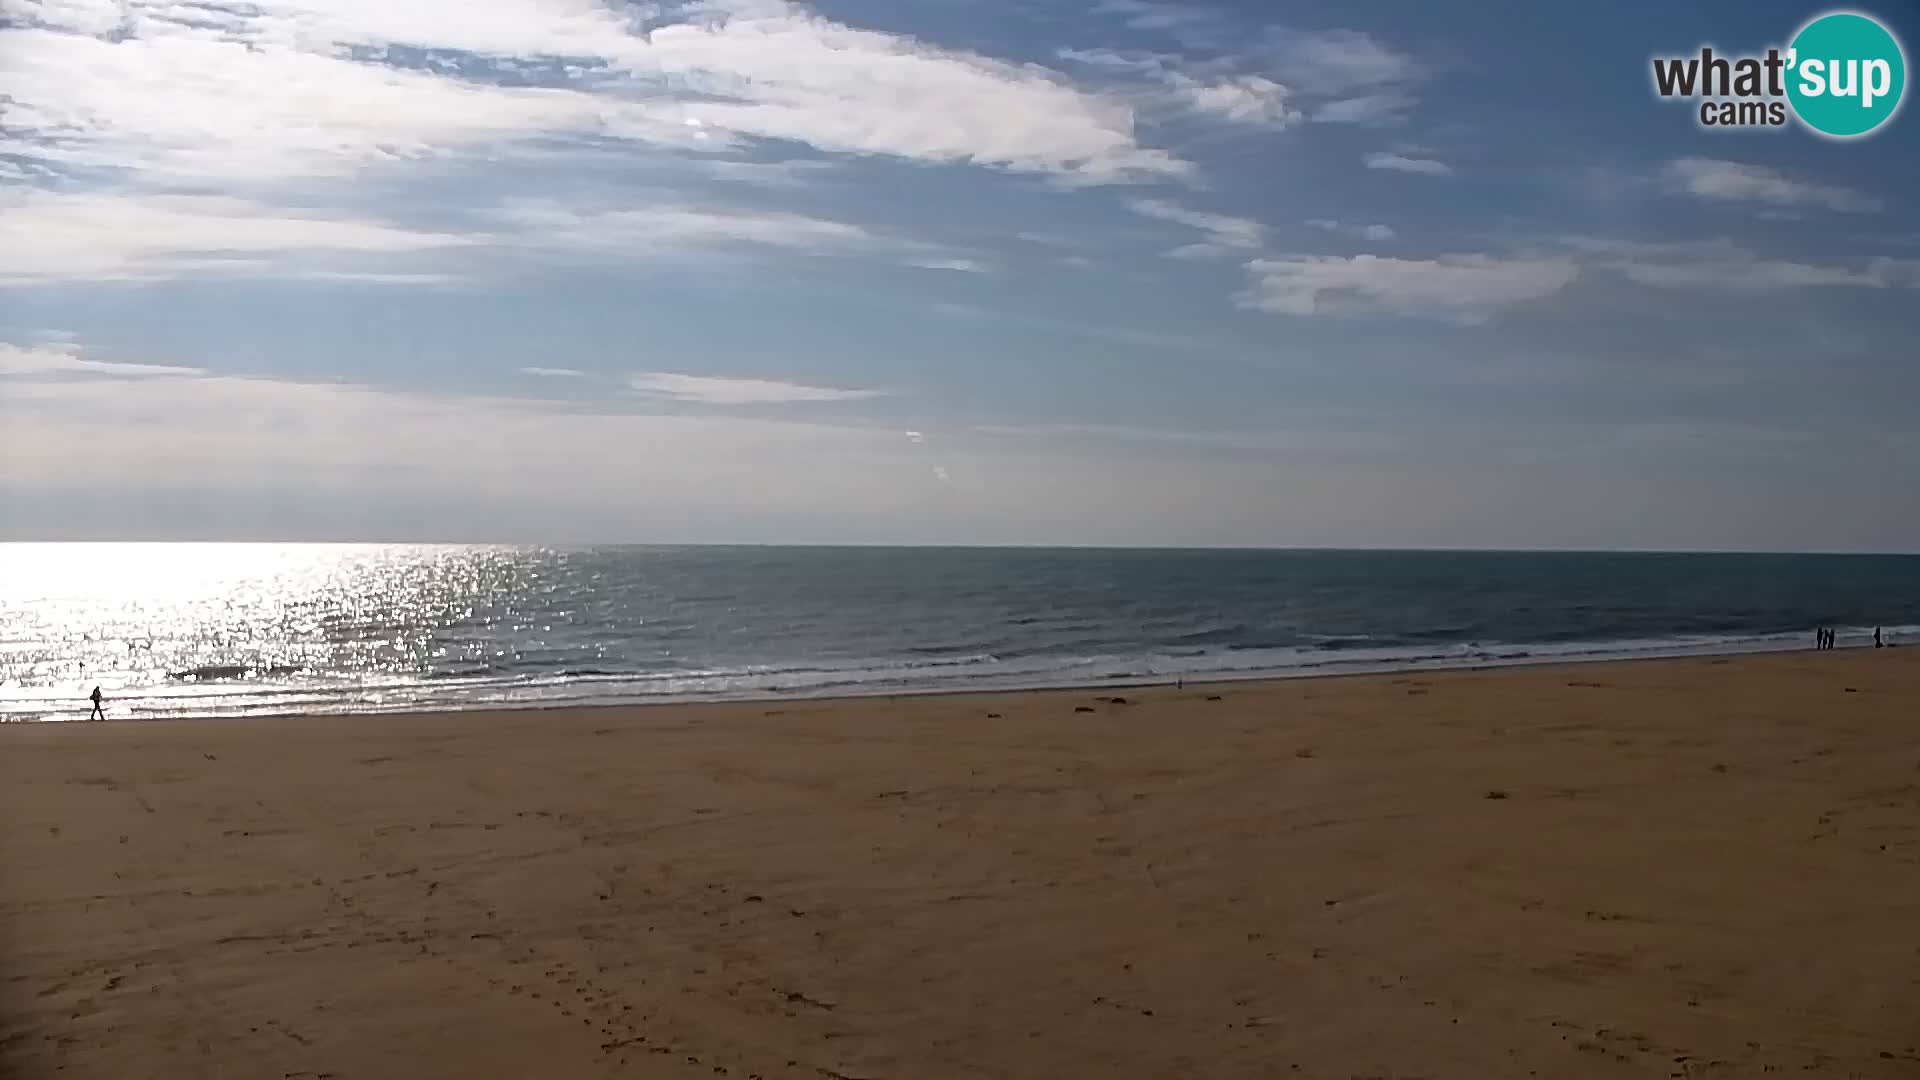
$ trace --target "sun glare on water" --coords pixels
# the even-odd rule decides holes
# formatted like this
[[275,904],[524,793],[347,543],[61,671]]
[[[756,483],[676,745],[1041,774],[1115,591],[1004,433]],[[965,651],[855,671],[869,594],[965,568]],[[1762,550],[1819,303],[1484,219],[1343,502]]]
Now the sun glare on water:
[[96,685],[127,714],[129,695],[210,706],[209,685],[328,672],[371,677],[417,669],[436,629],[469,611],[473,596],[487,593],[502,549],[385,545],[223,544],[0,544],[0,718],[58,719],[84,715],[84,695]]

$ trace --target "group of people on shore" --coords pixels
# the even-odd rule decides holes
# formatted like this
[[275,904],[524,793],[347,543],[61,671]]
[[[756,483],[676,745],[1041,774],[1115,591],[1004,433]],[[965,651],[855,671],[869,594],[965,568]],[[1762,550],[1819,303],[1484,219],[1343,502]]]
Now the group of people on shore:
[[[1836,631],[1830,627],[1818,627],[1816,631],[1816,650],[1829,650],[1836,647]],[[1878,648],[1884,647],[1881,627],[1875,627],[1873,634],[1873,647]]]

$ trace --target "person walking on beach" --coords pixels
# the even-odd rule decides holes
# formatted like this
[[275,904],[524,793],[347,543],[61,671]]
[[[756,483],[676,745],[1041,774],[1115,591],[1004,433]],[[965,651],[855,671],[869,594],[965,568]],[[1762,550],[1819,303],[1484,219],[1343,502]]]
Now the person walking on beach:
[[1880,627],[1876,627],[1874,633],[1874,648],[1883,648],[1882,634]]
[[100,687],[96,686],[89,696],[92,706],[92,710],[89,716],[89,720],[106,720],[103,709],[103,694]]

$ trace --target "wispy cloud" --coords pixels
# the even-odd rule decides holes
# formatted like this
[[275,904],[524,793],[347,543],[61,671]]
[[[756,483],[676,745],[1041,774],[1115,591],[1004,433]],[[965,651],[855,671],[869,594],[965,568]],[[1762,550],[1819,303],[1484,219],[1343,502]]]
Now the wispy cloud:
[[1202,257],[1231,254],[1261,248],[1266,230],[1259,222],[1239,217],[1191,210],[1163,200],[1139,199],[1128,204],[1133,211],[1144,216],[1175,223],[1199,230],[1208,236],[1205,242],[1178,247],[1171,253],[1181,257]]
[[[344,45],[312,42],[295,15],[268,8],[224,32],[208,32],[179,20],[214,10],[134,4],[124,25],[101,35],[38,29],[0,30],[0,94],[9,99],[8,120],[0,152],[58,169],[112,170],[145,178],[231,182],[348,174],[371,167],[453,154],[540,137],[603,137],[637,144],[722,149],[709,135],[645,106],[569,88],[505,87],[350,57]],[[354,5],[354,10],[371,14],[378,5]],[[27,0],[28,13],[49,6]]]
[[1161,32],[1191,47],[1203,47],[1216,44],[1224,39],[1226,23],[1220,14],[1203,6],[1190,3],[1173,3],[1154,0],[1101,0],[1092,7],[1093,14],[1114,16],[1127,28],[1142,32]]
[[1241,302],[1259,310],[1288,315],[1341,315],[1384,314],[1438,316],[1465,322],[1481,322],[1497,311],[1558,293],[1578,277],[1577,263],[1567,257],[1501,257],[1475,254],[1442,256],[1434,259],[1405,259],[1360,255],[1349,258],[1321,256],[1292,256],[1254,260],[1247,265],[1253,282]]
[[1427,71],[1409,55],[1364,32],[1350,29],[1269,28],[1263,33],[1244,26],[1234,29],[1223,15],[1202,8],[1128,4],[1128,25],[1140,30],[1161,29],[1190,49],[1188,54],[1106,48],[1061,50],[1060,57],[1072,62],[1161,85],[1160,97],[1192,112],[1238,123],[1280,128],[1309,118],[1315,122],[1379,125],[1398,124],[1416,103],[1413,89]]
[[1217,21],[1217,16],[1203,8],[1190,4],[1179,4],[1146,0],[1099,0],[1091,10],[1096,14],[1119,16],[1127,27],[1140,30],[1162,30],[1208,24]]
[[905,265],[926,270],[978,274],[992,273],[993,269],[991,265],[979,259],[947,257],[949,258],[909,258],[903,261]]
[[785,189],[801,188],[830,176],[839,167],[836,162],[816,159],[773,161],[749,161],[710,156],[700,156],[690,159],[697,169],[716,180],[762,188]]
[[244,275],[401,286],[429,286],[513,271],[513,260],[449,259],[454,251],[587,254],[624,259],[685,258],[752,251],[871,257],[933,269],[984,273],[992,268],[980,259],[910,238],[890,235],[854,223],[796,213],[715,204],[649,203],[610,206],[541,199],[513,199],[457,231],[416,229],[340,211],[285,209],[233,196],[55,192],[28,188],[0,192],[0,284],[22,284]]
[[1882,259],[1856,265],[1819,264],[1793,260],[1750,257],[1686,260],[1622,260],[1609,265],[1630,279],[1646,285],[1742,292],[1757,292],[1816,287],[1886,288],[1915,283],[1914,264]]
[[[923,450],[903,443],[894,427],[753,415],[746,410],[664,410],[632,396],[578,403],[407,390],[370,383],[247,376],[105,360],[69,351],[22,361],[15,346],[0,351],[11,367],[61,370],[36,376],[0,376],[0,429],[7,459],[0,496],[11,509],[21,496],[65,499],[78,489],[116,506],[123,497],[143,509],[118,509],[92,522],[103,534],[232,538],[265,529],[322,539],[364,539],[367,532],[444,535],[448,522],[431,516],[452,501],[487,507],[492,520],[461,529],[551,541],[579,536],[603,512],[625,515],[615,536],[659,535],[662,521],[779,507],[826,518],[857,519],[876,504],[896,506],[927,483]],[[608,506],[604,491],[644,490],[648,497],[626,509]],[[47,524],[0,514],[0,529],[16,536]],[[371,519],[381,508],[402,508],[402,518]],[[75,417],[85,418],[85,438],[76,437]],[[262,498],[277,507],[262,517]]]
[[259,273],[350,280],[357,278],[414,284],[445,279],[431,273],[408,273],[393,267],[395,259],[480,243],[485,237],[418,230],[347,214],[278,209],[249,200],[226,196],[63,193],[32,189],[0,191],[0,283],[153,279],[189,273]]
[[655,372],[632,376],[627,383],[632,389],[648,397],[677,402],[717,406],[758,406],[856,401],[883,396],[882,391],[814,386],[772,379],[721,377]]
[[1279,28],[1272,31],[1270,53],[1276,69],[1305,92],[1336,95],[1409,81],[1420,74],[1420,69],[1410,55],[1389,46],[1366,33],[1348,29],[1304,30]]
[[934,243],[895,235],[852,222],[794,212],[714,204],[691,204],[674,202],[587,206],[542,199],[513,200],[496,213],[496,242],[531,250],[546,249],[625,259],[691,258],[755,251],[817,256],[865,257],[928,270],[984,274],[994,270],[986,259]]
[[1399,122],[1416,101],[1411,95],[1400,92],[1382,92],[1345,98],[1327,103],[1314,109],[1310,118],[1317,123],[1342,123],[1366,126],[1383,126]]
[[1309,219],[1304,224],[1309,227],[1324,231],[1356,236],[1363,239],[1383,242],[1395,239],[1397,233],[1389,226],[1377,223],[1362,225],[1350,224],[1331,219]]
[[1366,168],[1435,176],[1451,176],[1455,172],[1451,166],[1441,161],[1426,157],[1414,157],[1388,152],[1372,152],[1363,157]]
[[552,367],[530,366],[516,369],[518,374],[539,378],[561,378],[566,379],[586,377],[586,373],[576,369]]
[[1640,241],[1588,236],[1561,237],[1559,244],[1576,253],[1586,264],[1650,286],[1736,293],[1777,291],[1810,288],[1920,288],[1920,260],[1883,257],[1814,261],[1766,256],[1729,240],[1693,241]]
[[1099,341],[1146,350],[1190,355],[1199,352],[1217,352],[1216,346],[1193,335],[1170,331],[1165,333],[1130,329],[1103,323],[1094,323],[1025,314],[1013,311],[952,302],[939,302],[929,306],[932,312],[954,318],[983,321],[998,327],[1015,326],[1034,332]]
[[95,359],[84,355],[79,345],[69,342],[52,342],[29,346],[0,342],[0,377],[11,376],[82,375],[141,378],[197,376],[207,374],[202,368],[149,363],[131,363]]
[[1309,112],[1314,122],[1377,125],[1398,123],[1417,102],[1410,88],[1427,74],[1424,68],[1410,55],[1363,32],[1347,29],[1306,30],[1278,28],[1270,32],[1269,64],[1278,78],[1316,102]]
[[1794,179],[1778,171],[1761,166],[1701,157],[1685,157],[1670,162],[1663,173],[1671,189],[1705,200],[1728,202],[1755,203],[1776,207],[1810,206],[1845,212],[1872,212],[1882,208],[1882,200],[1845,187]]
[[[907,36],[852,28],[789,3],[749,0],[623,11],[573,0],[513,0],[476,9],[453,0],[381,5],[272,0],[250,5],[142,0],[102,6],[53,0],[14,0],[11,29],[0,30],[0,93],[10,102],[2,150],[16,159],[64,168],[114,168],[179,177],[246,178],[324,175],[452,153],[505,149],[537,139],[591,140],[604,144],[719,152],[762,141],[790,140],[829,154],[875,155],[1065,176],[1092,184],[1179,175],[1187,164],[1136,139],[1128,108],[1038,68],[932,46]],[[525,69],[511,57],[550,58],[533,86],[487,76]],[[402,57],[471,54],[452,68]]]
[[1294,105],[1292,89],[1260,74],[1234,71],[1231,61],[1197,61],[1174,54],[1106,49],[1079,50],[1066,48],[1057,54],[1064,60],[1120,76],[1143,80],[1151,86],[1144,103],[1235,124],[1278,129],[1299,121],[1303,115]]
[[632,253],[731,244],[798,249],[839,249],[877,244],[880,239],[868,229],[856,224],[788,212],[766,212],[696,205],[660,204],[590,209],[558,201],[525,199],[509,203],[498,214],[505,223],[534,233],[549,243],[590,248],[613,248]]

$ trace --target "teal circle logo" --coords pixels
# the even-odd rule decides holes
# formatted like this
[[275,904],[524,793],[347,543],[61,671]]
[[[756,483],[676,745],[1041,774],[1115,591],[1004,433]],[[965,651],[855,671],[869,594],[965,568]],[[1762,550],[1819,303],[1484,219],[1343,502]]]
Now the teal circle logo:
[[1839,12],[1818,17],[1801,29],[1790,44],[1787,95],[1800,120],[1818,133],[1837,138],[1849,138],[1870,133],[1890,119],[1900,107],[1905,85],[1905,59],[1897,39],[1876,20],[1857,13]]

